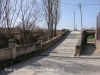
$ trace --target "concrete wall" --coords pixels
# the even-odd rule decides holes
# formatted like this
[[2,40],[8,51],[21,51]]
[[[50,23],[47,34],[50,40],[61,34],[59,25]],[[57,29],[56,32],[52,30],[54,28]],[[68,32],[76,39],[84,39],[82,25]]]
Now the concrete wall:
[[84,31],[82,31],[78,40],[78,41],[76,45],[75,52],[75,56],[79,56],[82,48],[82,43],[83,43],[82,39],[84,38]]
[[6,48],[4,49],[0,49],[0,62],[3,61],[7,60],[12,58],[12,49],[10,48]]
[[49,41],[44,42],[43,46],[42,44],[42,49],[45,50],[52,46],[53,45],[63,37],[62,35],[58,35],[58,36],[54,38],[49,40]]
[[14,59],[19,56],[22,55],[33,52],[34,51],[39,50],[41,48],[41,44],[39,43],[35,43],[37,44],[34,44],[22,46],[14,47],[16,46],[12,44],[8,47],[10,48],[0,49],[0,62],[3,61],[11,59]]
[[85,34],[86,34],[84,30],[82,32],[82,45],[86,44],[87,43]]
[[62,34],[62,30],[58,30],[56,31],[57,35],[58,35]]
[[96,46],[97,50],[99,50],[100,52],[100,41],[98,40],[96,40]]
[[78,40],[77,44],[76,45],[75,55],[78,56],[79,56],[82,48],[82,34],[81,36]]
[[[85,44],[87,44],[87,39],[87,38],[89,35],[93,35],[94,37],[95,33],[95,30],[83,30],[81,36],[78,41],[76,47],[76,56],[79,56],[81,51]],[[88,40],[89,41],[95,41],[93,40]]]
[[100,11],[97,17],[97,28],[96,29],[97,33],[96,37],[98,38],[95,39],[100,41]]
[[22,46],[16,47],[16,57],[21,55],[26,54],[32,52],[36,50],[39,50],[41,45],[38,43],[36,44],[34,44]]
[[61,34],[47,41],[43,43],[42,48],[43,51],[47,49],[53,45],[65,36],[69,31],[70,30],[67,30],[65,31]]
[[[76,47],[76,56],[79,56],[81,51],[85,44],[87,44],[87,39],[87,38],[89,35],[93,35],[94,37],[95,33],[95,30],[83,30],[81,36],[78,41]],[[88,40],[89,41],[95,41],[93,40]]]

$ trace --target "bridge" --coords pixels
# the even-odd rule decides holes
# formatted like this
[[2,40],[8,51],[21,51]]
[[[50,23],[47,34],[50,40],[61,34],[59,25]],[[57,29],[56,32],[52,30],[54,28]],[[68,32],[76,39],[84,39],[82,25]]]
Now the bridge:
[[[94,43],[85,44],[87,43],[86,38],[87,40],[87,36],[92,35],[94,36],[95,30],[91,30],[75,31],[68,31],[68,30],[66,31],[60,35],[50,40],[45,42],[44,44],[42,41],[42,39],[39,39],[39,43],[41,44],[35,44],[31,47],[29,46],[27,46],[27,49],[23,47],[13,47],[13,52],[11,56],[12,60],[13,62],[21,60],[22,62],[7,67],[8,62],[6,65],[6,62],[0,63],[1,64],[4,66],[6,66],[4,69],[0,70],[0,75],[46,75],[44,74],[53,75],[87,75],[99,75],[100,73],[100,63],[99,65],[100,59],[100,54],[99,50],[97,50]],[[12,47],[14,43],[13,40],[10,40],[10,47]],[[30,59],[26,60],[28,58],[25,58],[30,56],[33,56]],[[8,59],[9,58],[5,57],[1,56],[4,58]],[[5,60],[0,57],[0,60]],[[32,51],[34,47],[36,50]],[[15,49],[16,51],[16,52],[14,51]],[[34,55],[36,57],[33,57]],[[31,53],[28,52],[30,51]],[[27,56],[26,54],[27,52]],[[32,50],[31,49],[32,47]],[[32,55],[31,54],[32,52]],[[9,60],[10,61],[11,59]],[[26,61],[23,61],[24,60]]]

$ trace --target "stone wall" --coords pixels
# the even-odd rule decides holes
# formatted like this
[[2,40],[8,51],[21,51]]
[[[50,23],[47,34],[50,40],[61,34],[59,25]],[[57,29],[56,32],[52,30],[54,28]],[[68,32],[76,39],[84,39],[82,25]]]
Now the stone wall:
[[4,49],[0,49],[0,62],[3,61],[7,60],[12,58],[12,49],[10,48],[6,48]]
[[100,41],[98,40],[96,40],[96,46],[97,50],[99,50],[100,52]]

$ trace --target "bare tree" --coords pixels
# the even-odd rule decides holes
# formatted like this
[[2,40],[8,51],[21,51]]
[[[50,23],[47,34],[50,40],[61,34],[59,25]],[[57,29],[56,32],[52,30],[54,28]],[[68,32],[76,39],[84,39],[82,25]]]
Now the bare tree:
[[53,20],[54,24],[54,36],[58,35],[56,33],[57,25],[59,21],[60,17],[60,0],[54,0],[54,11],[53,15],[54,19],[53,17],[54,21]]
[[22,29],[23,34],[23,38],[24,42],[23,40],[24,44],[26,44],[26,42],[28,39],[29,37],[27,36],[31,34],[28,33],[27,35],[26,31],[30,32],[30,30],[34,29],[34,28],[39,21],[39,18],[41,14],[40,9],[37,7],[36,0],[32,0],[28,1],[28,0],[27,1],[21,0],[20,3],[20,8],[21,12],[19,13],[21,13],[19,17],[21,21],[21,25],[23,30]]
[[60,4],[59,0],[42,0],[43,4],[44,11],[45,15],[45,17],[48,27],[48,33],[50,34],[49,37],[50,40],[53,36],[53,27],[56,27],[54,28],[55,30],[55,36],[56,34],[56,30],[57,24],[59,20],[60,15],[59,10],[59,2]]
[[4,1],[0,0],[0,25],[1,23],[1,18],[2,16],[1,17],[2,11],[2,2]]
[[5,32],[10,34],[9,35],[11,34],[13,28],[14,28],[19,24],[20,24],[19,27],[22,28],[22,32],[23,36],[24,44],[26,44],[26,41],[29,40],[29,36],[27,35],[31,35],[26,32],[30,32],[31,33],[30,31],[35,29],[39,30],[40,28],[36,25],[40,22],[41,18],[40,20],[41,16],[41,10],[40,10],[38,5],[37,7],[37,3],[36,1],[38,0],[0,0],[0,26],[4,28],[5,28]]
[[[15,26],[15,25],[17,18],[18,18],[19,14],[20,11],[19,11],[16,9],[17,8],[18,2],[17,2],[18,0],[13,0],[13,1],[12,0],[4,0],[2,1],[2,4],[1,3],[2,11],[1,11],[1,16],[3,16],[1,17],[1,27],[3,27],[4,28],[5,27],[5,32],[7,32],[7,33],[11,34],[12,29],[11,28]],[[17,10],[18,12],[16,12]],[[13,1],[15,1],[13,2]],[[12,6],[13,6],[13,7]],[[7,31],[6,31],[7,30]]]
[[52,12],[53,6],[53,0],[42,0],[44,7],[43,5],[44,9],[45,17],[48,27],[48,32],[50,35],[49,34],[49,38],[50,40],[53,36],[53,10]]
[[4,0],[3,3],[3,21],[6,26],[4,26],[8,28],[8,32],[10,35],[10,17],[9,19],[10,15],[10,0]]

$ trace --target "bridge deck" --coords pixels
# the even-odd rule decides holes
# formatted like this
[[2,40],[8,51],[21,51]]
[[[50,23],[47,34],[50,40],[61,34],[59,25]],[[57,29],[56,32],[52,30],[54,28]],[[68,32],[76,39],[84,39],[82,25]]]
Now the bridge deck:
[[73,32],[69,33],[69,35],[67,35],[61,40],[56,44],[41,54],[41,55],[46,56],[59,56],[72,57],[74,56],[75,48],[76,44],[78,40],[81,35],[80,36],[81,32],[82,31],[71,31]]

